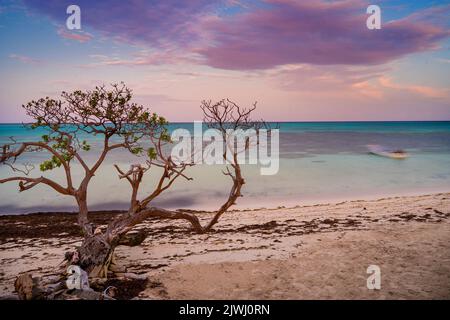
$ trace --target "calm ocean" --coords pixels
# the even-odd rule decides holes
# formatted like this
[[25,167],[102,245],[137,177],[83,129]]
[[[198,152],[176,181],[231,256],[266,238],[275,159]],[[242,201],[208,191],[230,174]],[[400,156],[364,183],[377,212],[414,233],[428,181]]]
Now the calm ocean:
[[[280,124],[280,170],[276,176],[260,176],[258,166],[244,165],[244,174],[247,182],[243,190],[244,197],[240,199],[238,208],[247,208],[287,206],[354,199],[370,199],[380,197],[450,191],[450,122],[288,122]],[[230,184],[227,178],[222,175],[220,166],[199,165],[188,170],[194,181],[177,181],[175,187],[159,199],[155,204],[173,208],[188,208],[213,209],[226,197]],[[126,208],[130,191],[126,182],[118,179],[112,164],[120,164],[126,169],[130,163],[141,162],[122,151],[115,151],[109,155],[104,165],[93,180],[89,192],[90,209],[119,209]],[[22,193],[18,192],[17,183],[0,185],[0,214],[63,210],[75,210],[73,198],[56,194],[43,185]],[[0,144],[7,142],[10,136],[16,137],[18,141],[39,138],[45,131],[29,130],[18,124],[1,124],[0,129]],[[404,149],[411,155],[407,160],[396,160],[370,155],[367,151],[367,144],[375,144],[394,149]],[[30,154],[29,158],[19,159],[19,163],[24,162],[39,163],[49,157],[45,154]],[[157,176],[151,174],[146,178],[143,192],[151,190]],[[86,155],[88,159],[93,159],[97,142],[95,137],[86,137],[93,146],[93,151]],[[0,177],[4,178],[11,174],[11,169],[0,165]],[[170,129],[181,127],[191,129],[193,124],[185,123],[170,124]],[[62,182],[62,172],[56,170],[49,175]],[[77,169],[74,179],[80,179],[82,171]],[[35,168],[34,176],[40,176],[40,172]]]

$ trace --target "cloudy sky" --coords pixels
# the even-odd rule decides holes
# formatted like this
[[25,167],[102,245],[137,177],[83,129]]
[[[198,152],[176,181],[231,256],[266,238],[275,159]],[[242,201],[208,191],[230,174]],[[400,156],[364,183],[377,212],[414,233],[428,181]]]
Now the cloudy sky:
[[[173,121],[201,120],[198,104],[204,99],[230,98],[244,106],[258,100],[259,116],[269,120],[284,121],[359,120],[450,120],[450,1],[417,1],[403,0],[381,1],[348,0],[338,1],[312,0],[225,0],[221,1],[201,0],[108,1],[74,0],[18,1],[0,0],[0,122],[18,122],[27,120],[20,107],[29,100],[43,96],[57,96],[62,90],[89,89],[98,84],[123,81],[134,90],[136,100]],[[370,3],[381,6],[382,30],[368,30],[366,26],[366,9]],[[66,28],[66,7],[76,3],[81,9],[81,30],[71,31]]]

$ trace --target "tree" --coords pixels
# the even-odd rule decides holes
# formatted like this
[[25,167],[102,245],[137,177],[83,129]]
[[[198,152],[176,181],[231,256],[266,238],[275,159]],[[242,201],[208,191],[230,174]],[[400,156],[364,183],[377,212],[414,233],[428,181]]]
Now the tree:
[[[213,104],[209,101],[203,101],[201,106],[204,116],[204,120],[210,128],[218,130],[226,147],[222,156],[227,166],[223,174],[230,177],[232,184],[228,197],[225,201],[214,213],[213,217],[206,225],[202,225],[199,218],[193,213],[181,210],[173,211],[151,206],[151,202],[170,187],[176,179],[180,177],[190,180],[184,173],[185,169],[194,163],[182,163],[177,165],[170,156],[165,154],[161,137],[153,141],[155,148],[154,154],[147,163],[147,166],[135,165],[126,173],[115,165],[121,179],[126,178],[132,189],[132,195],[130,208],[126,214],[115,219],[108,227],[108,232],[115,234],[123,234],[129,231],[135,225],[150,217],[156,217],[166,219],[182,219],[189,222],[196,233],[204,233],[209,232],[227,210],[236,203],[237,199],[242,196],[241,189],[245,183],[238,157],[240,152],[244,152],[250,148],[251,137],[245,137],[245,146],[240,151],[236,146],[233,139],[230,139],[230,129],[233,131],[253,129],[256,137],[260,128],[268,126],[262,121],[252,121],[250,115],[256,108],[256,102],[250,110],[242,108],[228,99]],[[156,187],[149,195],[138,202],[136,197],[144,175],[152,166],[163,168],[163,170]],[[153,138],[158,135],[153,133],[148,135]]]
[[[203,101],[201,106],[205,122],[221,134],[226,145],[223,157],[227,162],[227,168],[223,173],[231,178],[232,184],[228,198],[215,212],[207,224],[203,225],[194,213],[180,210],[174,211],[152,206],[152,201],[171,187],[178,178],[193,180],[184,173],[186,169],[194,164],[190,162],[175,162],[168,150],[172,142],[167,127],[167,121],[140,105],[131,102],[132,91],[123,84],[114,85],[108,90],[105,86],[97,87],[91,91],[62,92],[62,100],[54,100],[47,97],[24,105],[27,114],[35,120],[31,125],[32,129],[42,128],[48,131],[39,141],[18,142],[14,140],[9,144],[3,145],[0,162],[24,174],[0,180],[0,183],[19,181],[19,191],[28,190],[39,184],[45,184],[60,194],[74,197],[78,206],[78,224],[82,229],[84,237],[82,244],[77,250],[67,255],[70,264],[78,264],[89,273],[89,277],[106,277],[108,269],[113,259],[115,248],[123,242],[127,234],[133,227],[149,218],[174,219],[181,219],[189,221],[195,233],[210,232],[223,214],[234,204],[241,195],[241,190],[245,182],[238,159],[239,150],[234,147],[234,143],[226,143],[230,130],[245,130],[251,128],[257,131],[266,124],[250,120],[250,114],[257,108],[255,103],[251,109],[244,109],[229,100],[222,100],[216,103]],[[87,190],[90,182],[110,151],[121,148],[137,155],[145,154],[146,160],[144,164],[133,164],[127,172],[115,164],[120,179],[125,179],[131,187],[130,205],[128,211],[113,218],[104,231],[94,226],[88,219]],[[31,171],[29,166],[19,170],[15,161],[27,152],[44,152],[50,153],[50,159],[41,163],[40,168],[43,172],[59,168],[65,170],[65,186],[43,176],[34,178],[28,176]],[[144,176],[150,169],[160,169],[161,173],[153,192],[138,200],[138,192]],[[81,138],[85,134],[100,136],[103,142],[98,157],[93,165],[89,166],[82,156],[92,148],[87,141]],[[72,177],[73,169],[75,163],[81,166],[85,176],[78,185],[74,185]],[[249,148],[251,139],[246,137],[244,151]],[[150,142],[150,147],[144,150],[143,142]]]

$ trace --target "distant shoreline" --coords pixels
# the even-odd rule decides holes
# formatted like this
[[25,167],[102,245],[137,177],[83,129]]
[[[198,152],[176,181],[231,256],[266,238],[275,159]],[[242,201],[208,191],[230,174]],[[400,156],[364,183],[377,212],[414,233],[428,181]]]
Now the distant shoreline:
[[[251,211],[267,210],[290,209],[306,207],[329,205],[340,203],[348,203],[366,201],[374,201],[404,198],[407,197],[426,196],[439,195],[450,193],[450,188],[445,189],[438,189],[427,192],[417,191],[386,194],[382,193],[362,196],[350,197],[331,197],[320,199],[305,199],[294,203],[291,201],[286,202],[274,200],[275,201],[270,201],[270,205],[260,206],[261,205],[243,206],[238,204],[229,210],[234,212]],[[48,215],[52,216],[56,214],[67,215],[76,215],[77,213],[75,205],[72,209],[60,209],[56,208],[53,210],[39,210],[41,209],[34,210],[30,208],[28,212],[15,213],[11,213],[7,211],[0,211],[0,219],[3,217],[16,217],[25,216]],[[123,202],[124,209],[111,209],[107,208],[107,203],[99,205],[99,204],[93,206],[105,206],[105,208],[90,210],[90,214],[99,214],[101,215],[106,213],[117,214],[126,212],[127,202]],[[201,213],[210,213],[215,211],[216,207],[212,206],[209,208],[167,208],[173,210],[182,210],[195,211]],[[117,203],[110,207],[117,207]],[[161,207],[165,207],[163,204]]]
[[[306,123],[304,124],[313,123],[331,123],[329,124],[338,123],[415,123],[428,122],[426,123],[435,122],[441,122],[443,123],[450,122],[450,119],[446,120],[353,120],[349,121],[345,120],[317,120],[305,121],[271,120],[266,122],[271,123]],[[31,122],[23,123],[21,122],[0,122],[0,125],[28,125],[33,123]],[[186,121],[169,121],[170,124],[190,124],[198,120]],[[71,124],[70,122],[65,124]]]

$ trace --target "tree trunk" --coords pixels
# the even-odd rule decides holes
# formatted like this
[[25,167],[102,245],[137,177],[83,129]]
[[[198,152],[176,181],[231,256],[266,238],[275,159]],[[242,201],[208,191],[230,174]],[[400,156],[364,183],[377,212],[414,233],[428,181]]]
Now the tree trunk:
[[114,250],[116,246],[109,243],[105,240],[103,235],[86,235],[83,241],[81,246],[78,250],[79,259],[79,263],[80,267],[88,273],[90,278],[106,278],[108,274],[108,270],[111,263],[113,259]]
[[92,228],[89,223],[88,216],[87,195],[87,191],[85,190],[80,190],[76,195],[75,197],[78,205],[79,210],[78,215],[78,223],[79,225],[82,229],[85,235],[92,235],[93,231]]
[[118,237],[107,237],[106,234],[100,233],[93,230],[93,226],[89,223],[88,216],[87,197],[87,193],[85,189],[80,189],[77,194],[76,198],[79,209],[78,222],[83,231],[84,237],[83,241],[77,252],[78,254],[76,258],[72,263],[78,265],[89,274],[89,278],[107,278],[109,268],[113,260],[114,251],[118,244]]

